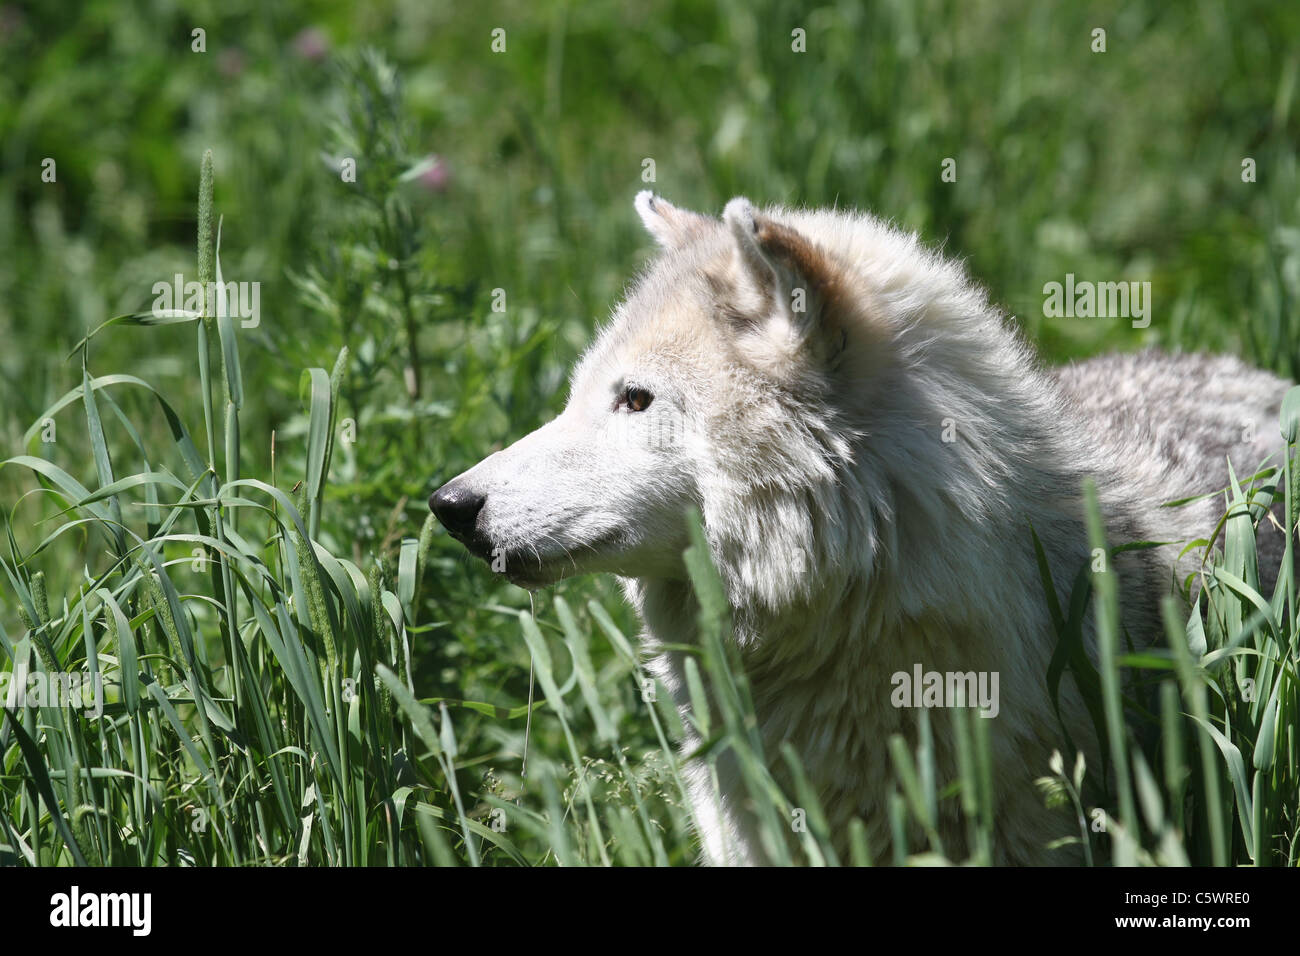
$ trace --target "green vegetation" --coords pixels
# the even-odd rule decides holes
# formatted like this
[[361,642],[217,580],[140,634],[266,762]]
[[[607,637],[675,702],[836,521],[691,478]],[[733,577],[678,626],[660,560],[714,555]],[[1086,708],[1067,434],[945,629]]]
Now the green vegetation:
[[[1300,171],[1297,167],[1300,8],[1276,4],[831,3],[808,12],[791,2],[421,4],[382,0],[344,12],[322,4],[198,3],[196,11],[91,0],[71,15],[54,6],[0,8],[0,457],[0,677],[75,672],[103,678],[104,717],[33,700],[0,715],[0,864],[689,864],[695,857],[674,740],[682,730],[665,694],[645,694],[633,620],[609,579],[570,580],[531,599],[469,558],[426,517],[430,490],[562,407],[568,366],[650,249],[630,205],[648,169],[671,202],[717,212],[728,198],[870,208],[960,255],[1051,362],[1148,344],[1232,352],[1300,378]],[[1294,573],[1261,595],[1252,530],[1276,497],[1295,529],[1299,496],[1295,455],[1280,473],[1247,477],[1226,492],[1224,550],[1206,571],[1200,614],[1169,604],[1167,648],[1125,652],[1108,573],[1090,579],[1103,641],[1094,694],[1111,765],[1079,768],[1066,746],[1043,795],[1062,804],[1062,839],[1087,840],[1093,861],[1295,865],[1300,857],[1300,641]],[[744,680],[730,665],[717,584],[698,544],[690,561],[706,617],[696,669],[720,693],[695,716],[710,759],[734,750],[775,852],[811,864],[945,859],[932,825],[941,802],[955,801],[969,822],[974,863],[994,855],[983,722],[955,712],[964,746],[959,780],[936,780],[924,710],[914,738],[892,742],[896,847],[870,846],[858,830],[838,857],[810,794],[776,789],[752,735]],[[1154,311],[1148,330],[1109,320],[1044,318],[1042,286],[1065,277],[1152,280]],[[261,283],[257,322],[180,301],[160,320],[154,287],[175,278]],[[537,676],[526,780],[521,776],[532,662]],[[1076,607],[1055,609],[1063,643],[1078,626]],[[1295,391],[1281,423],[1294,443],[1300,411]],[[807,810],[807,827],[787,843],[793,807]],[[944,158],[956,159],[956,182],[940,179]]]

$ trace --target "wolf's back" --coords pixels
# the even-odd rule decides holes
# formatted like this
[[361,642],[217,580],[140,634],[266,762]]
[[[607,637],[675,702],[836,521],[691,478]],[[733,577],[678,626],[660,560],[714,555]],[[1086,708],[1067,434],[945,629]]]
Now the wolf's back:
[[[1169,500],[1211,494],[1230,485],[1228,462],[1242,484],[1263,467],[1279,466],[1284,448],[1279,428],[1280,402],[1291,383],[1233,357],[1196,354],[1168,354],[1151,348],[1138,353],[1112,354],[1058,368],[1053,374],[1067,401],[1074,406],[1099,477],[1111,492],[1133,504],[1141,532],[1151,540],[1186,540],[1207,535],[1225,508],[1221,495],[1180,507],[1160,507]],[[1261,582],[1270,594],[1285,543],[1281,533],[1265,521],[1258,530]],[[1193,569],[1200,558],[1191,553],[1180,566],[1180,573]]]

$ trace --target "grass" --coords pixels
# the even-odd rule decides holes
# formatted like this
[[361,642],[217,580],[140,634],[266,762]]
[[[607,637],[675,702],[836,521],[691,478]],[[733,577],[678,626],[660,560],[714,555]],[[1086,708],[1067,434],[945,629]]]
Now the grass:
[[[806,14],[792,4],[504,5],[420,15],[395,2],[361,15],[299,6],[293,16],[240,6],[199,10],[210,52],[191,53],[189,15],[151,13],[151,40],[111,3],[88,2],[74,28],[36,10],[0,37],[9,64],[0,91],[0,334],[14,346],[0,356],[1,503],[0,675],[76,673],[104,679],[104,717],[48,702],[8,709],[0,720],[0,863],[162,865],[687,864],[696,858],[682,781],[680,717],[643,673],[628,612],[607,580],[572,581],[531,601],[474,565],[425,516],[431,487],[532,427],[562,402],[565,369],[648,249],[629,207],[649,158],[670,200],[716,211],[728,197],[871,207],[961,254],[1051,361],[1146,344],[1234,351],[1294,377],[1300,372],[1300,235],[1297,213],[1294,10],[1106,4],[1090,11],[977,4],[830,4]],[[1273,595],[1260,593],[1252,529],[1273,494],[1296,526],[1295,455],[1277,472],[1224,489],[1224,551],[1205,567],[1198,613],[1169,605],[1166,648],[1129,652],[1115,624],[1115,585],[1105,572],[1080,579],[1072,605],[1055,611],[1063,649],[1052,680],[1084,686],[1106,746],[1105,766],[1079,766],[1068,740],[1041,786],[1061,808],[1061,834],[1095,862],[1296,865],[1300,640],[1293,553]],[[698,549],[690,563],[706,618],[691,669],[718,696],[694,715],[706,762],[734,752],[776,857],[811,864],[949,860],[933,822],[947,804],[967,821],[970,863],[994,859],[993,796],[983,721],[921,712],[915,735],[891,741],[893,845],[828,831],[790,753],[764,754],[752,734],[745,681],[731,664],[715,579]],[[1152,279],[1157,308],[1151,329],[1043,317],[1041,286],[1064,276]],[[149,288],[177,274],[262,282],[261,325],[213,313],[153,321]],[[937,780],[930,741],[938,719],[957,721],[959,779]],[[1071,636],[1090,601],[1102,626],[1100,661],[1071,656]],[[313,23],[342,45],[321,60],[297,53],[293,38]],[[781,793],[766,766],[789,763],[796,793]],[[492,56],[485,33],[500,22],[509,52]],[[442,186],[424,176],[435,152],[451,172]],[[1105,55],[1087,49],[1096,23],[1109,30]],[[791,25],[807,30],[809,53],[791,53]],[[355,184],[338,176],[341,157],[359,158]],[[955,185],[937,175],[946,156],[958,159]],[[44,156],[58,160],[57,182],[40,181]],[[1258,162],[1258,181],[1241,181],[1242,156]],[[1282,423],[1295,441],[1295,392]]]

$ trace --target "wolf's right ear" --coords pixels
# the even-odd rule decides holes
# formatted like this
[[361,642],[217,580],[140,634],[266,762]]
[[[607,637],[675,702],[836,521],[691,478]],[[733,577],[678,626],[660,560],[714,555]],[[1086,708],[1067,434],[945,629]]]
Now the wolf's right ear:
[[675,207],[649,190],[638,192],[634,205],[645,227],[662,247],[670,249],[680,247],[690,240],[706,233],[715,221],[701,214]]

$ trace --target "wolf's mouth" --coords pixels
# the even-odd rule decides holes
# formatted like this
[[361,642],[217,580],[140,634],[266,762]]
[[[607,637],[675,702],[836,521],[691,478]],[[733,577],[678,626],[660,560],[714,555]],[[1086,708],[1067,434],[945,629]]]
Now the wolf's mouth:
[[504,574],[511,583],[528,590],[534,590],[554,584],[565,578],[583,573],[572,557],[564,554],[535,554],[530,551],[509,552],[493,561],[493,569]]
[[485,561],[498,573],[502,573],[515,585],[531,591],[554,584],[561,580],[593,571],[589,562],[594,558],[607,557],[619,535],[614,531],[605,533],[590,542],[568,548],[544,550],[531,548],[503,549],[494,545],[490,539],[476,531],[473,535],[454,535],[471,553]]

